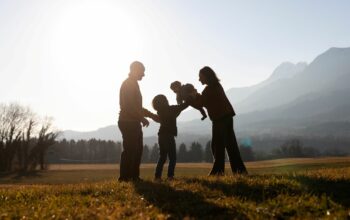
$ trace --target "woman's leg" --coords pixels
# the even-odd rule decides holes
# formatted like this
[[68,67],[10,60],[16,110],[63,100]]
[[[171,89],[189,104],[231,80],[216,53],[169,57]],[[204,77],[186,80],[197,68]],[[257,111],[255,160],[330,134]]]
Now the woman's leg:
[[213,167],[209,175],[222,175],[224,174],[225,160],[225,151],[223,131],[223,124],[220,122],[214,122],[213,120],[212,131],[212,147],[214,159]]
[[229,119],[225,120],[225,125],[226,129],[225,134],[225,144],[229,158],[230,163],[232,172],[235,173],[242,173],[246,174],[247,172],[246,168],[242,160],[239,149],[234,130],[233,125],[233,118],[230,117]]

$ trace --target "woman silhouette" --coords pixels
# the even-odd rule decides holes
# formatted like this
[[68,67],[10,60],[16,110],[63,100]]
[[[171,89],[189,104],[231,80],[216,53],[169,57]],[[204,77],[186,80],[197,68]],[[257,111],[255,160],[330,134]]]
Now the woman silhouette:
[[246,168],[241,158],[233,126],[233,118],[235,114],[234,110],[225,93],[220,83],[220,81],[213,70],[210,67],[206,66],[199,71],[199,81],[204,85],[206,85],[201,95],[196,98],[195,102],[198,107],[202,106],[206,108],[212,123],[212,139],[211,146],[214,159],[214,163],[211,171],[208,175],[224,175],[225,165],[225,147],[228,154],[231,167],[233,173],[238,173],[247,174]]

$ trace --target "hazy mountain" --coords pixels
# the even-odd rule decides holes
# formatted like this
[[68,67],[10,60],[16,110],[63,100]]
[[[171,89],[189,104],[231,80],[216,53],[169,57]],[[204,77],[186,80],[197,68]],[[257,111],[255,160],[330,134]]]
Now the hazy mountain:
[[[268,79],[256,85],[249,87],[228,89],[227,94],[238,114],[235,118],[235,125],[237,133],[242,136],[257,134],[296,134],[319,135],[350,135],[350,100],[348,96],[350,92],[350,48],[332,48],[317,57],[308,66],[304,63],[293,64],[287,62],[280,65],[276,68]],[[210,139],[211,122],[207,119],[203,122],[199,120],[201,114],[197,111],[189,111],[183,113],[182,119],[190,118],[195,120],[178,123],[179,133],[178,143],[183,140]],[[94,138],[121,140],[119,131],[116,126],[110,126],[96,131],[82,133],[70,131],[63,132],[66,138]],[[153,136],[152,141],[156,141],[158,126],[152,122],[149,128],[144,129],[144,137]]]
[[[70,130],[64,131],[60,138],[72,139],[76,140],[83,139],[89,139],[93,138],[107,140],[113,140],[117,141],[122,139],[120,130],[119,129],[116,125],[110,125],[99,129],[94,131],[83,132],[75,131]],[[159,127],[159,125],[153,122],[151,122],[149,127],[143,129],[144,136],[152,136],[156,135]]]
[[288,104],[266,110],[258,111],[240,115],[236,121],[240,132],[260,134],[265,133],[283,134],[292,133],[298,133],[299,129],[304,129],[311,126],[332,122],[350,122],[350,105],[348,95],[350,93],[350,89],[346,90],[326,91],[320,93],[312,93],[299,98]]
[[296,74],[290,78],[284,78],[276,80],[261,88],[256,90],[245,99],[243,101],[236,103],[235,107],[239,113],[244,113],[268,109],[289,103],[301,96],[311,93],[318,93],[327,90],[333,90],[350,87],[349,85],[342,80],[349,78],[350,70],[350,48],[332,48],[320,55],[301,72]]
[[70,139],[78,140],[81,139],[91,139],[93,138],[107,140],[121,140],[121,134],[119,130],[116,125],[110,125],[99,129],[94,131],[83,132],[68,130],[64,131],[60,137],[62,139],[64,138],[69,140]]
[[296,64],[294,64],[290,62],[285,62],[281,64],[273,71],[273,72],[271,76],[264,82],[259,85],[263,86],[261,85],[265,85],[269,82],[273,82],[273,81],[281,79],[285,79],[293,77],[299,73],[300,73],[305,70],[306,66],[307,68],[307,63],[303,62],[300,62]]
[[[69,140],[72,139],[76,140],[85,139],[93,139],[91,138],[106,140],[121,141],[122,139],[121,134],[117,126],[118,125],[113,125],[95,130],[97,131],[82,132],[67,130],[63,132],[59,139],[63,139],[64,138]],[[210,132],[211,134],[210,128],[207,122],[201,130],[190,131],[188,127],[186,127],[186,123],[181,123],[181,131],[176,139],[178,144],[185,143],[188,147],[194,141],[199,142],[204,146],[210,139]],[[143,128],[144,138],[144,144],[151,146],[158,141],[157,133],[158,129],[155,129],[156,125],[151,122],[151,125],[147,128]],[[201,123],[194,123],[190,122],[189,124],[193,125],[193,128],[191,125],[190,129],[197,128],[195,127],[200,127]]]
[[267,87],[272,83],[276,81],[290,78],[303,71],[304,71],[307,66],[307,64],[303,62],[302,62],[295,64],[289,62],[285,62],[281,64],[280,64],[273,72],[269,78],[262,82],[253,86],[238,88],[234,88],[230,89],[226,92],[228,97],[233,103],[234,105],[243,101],[251,95],[256,91],[263,88]]

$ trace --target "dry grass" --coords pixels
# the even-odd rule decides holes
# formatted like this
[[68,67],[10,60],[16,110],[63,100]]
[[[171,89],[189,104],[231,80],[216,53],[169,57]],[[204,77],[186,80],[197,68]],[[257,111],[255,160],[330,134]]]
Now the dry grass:
[[[246,176],[236,175],[228,175],[223,177],[211,178],[205,176],[210,168],[210,164],[179,164],[176,169],[178,178],[174,181],[152,182],[154,165],[148,165],[142,166],[142,176],[146,181],[121,183],[116,181],[118,170],[117,165],[81,165],[77,166],[67,165],[61,166],[60,170],[51,170],[32,174],[28,176],[2,176],[0,187],[0,219],[185,219],[312,219],[350,219],[350,158],[323,158],[321,159],[295,159],[255,162],[246,164],[251,174]],[[89,166],[94,168],[89,170]]]
[[[245,163],[248,169],[278,167],[290,165],[307,164],[313,164],[346,163],[350,162],[350,157],[325,157],[323,158],[292,158],[282,159],[270,160],[251,162],[247,162]],[[119,170],[119,164],[52,164],[48,166],[48,170]],[[210,169],[212,165],[211,163],[178,163],[176,166],[179,168],[205,168]],[[156,164],[142,164],[140,168],[154,168]],[[228,162],[225,166],[229,166]]]

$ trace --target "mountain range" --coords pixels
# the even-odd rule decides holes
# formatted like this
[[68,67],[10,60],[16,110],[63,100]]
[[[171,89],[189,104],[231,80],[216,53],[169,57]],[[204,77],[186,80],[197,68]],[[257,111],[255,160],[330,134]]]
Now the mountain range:
[[[282,63],[274,70],[269,78],[262,82],[253,86],[238,88],[231,88],[225,92],[236,110],[235,127],[239,137],[247,137],[255,135],[302,135],[325,136],[329,135],[341,137],[350,135],[350,85],[350,48],[331,48],[318,56],[309,64],[301,62],[295,64],[288,62]],[[184,142],[199,141],[203,143],[210,139],[211,129],[211,122],[207,119],[203,122],[199,120],[201,114],[196,110],[191,110],[181,113],[178,124],[179,133],[178,142]],[[91,132],[64,131],[62,137],[69,139],[86,139],[93,138],[111,140],[121,140],[120,132],[114,124]],[[155,143],[158,125],[152,122],[149,128],[144,129],[145,143],[150,144]]]

